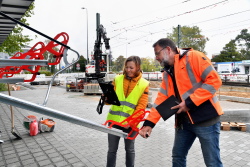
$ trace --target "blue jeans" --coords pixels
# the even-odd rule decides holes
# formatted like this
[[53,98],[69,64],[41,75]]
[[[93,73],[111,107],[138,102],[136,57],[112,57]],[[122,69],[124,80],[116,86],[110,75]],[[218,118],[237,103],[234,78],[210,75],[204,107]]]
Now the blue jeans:
[[[108,134],[108,148],[107,159],[107,163],[106,167],[115,167],[116,165],[116,157],[119,144],[120,137],[119,136],[111,135],[113,134]],[[135,151],[134,146],[135,140],[124,139],[125,144],[126,158],[126,167],[134,167],[135,155]]]
[[183,128],[176,129],[175,134],[175,139],[173,148],[172,153],[172,166],[175,167],[186,167],[186,159],[188,152],[192,145],[196,137],[199,139],[205,163],[207,167],[223,167],[220,157],[219,139],[220,131],[220,122],[219,122],[211,126],[206,127],[202,127],[200,126],[189,124],[191,123],[185,123],[183,124]]

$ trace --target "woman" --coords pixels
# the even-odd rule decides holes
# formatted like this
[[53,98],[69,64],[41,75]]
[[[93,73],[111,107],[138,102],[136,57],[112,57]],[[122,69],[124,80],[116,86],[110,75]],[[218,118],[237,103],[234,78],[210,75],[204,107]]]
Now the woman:
[[[107,120],[112,120],[117,122],[121,122],[128,117],[138,110],[146,108],[148,102],[148,98],[149,82],[142,77],[142,73],[140,65],[141,65],[141,59],[137,56],[131,56],[126,59],[124,64],[123,75],[117,75],[114,80],[113,85],[119,100],[121,104],[121,106],[112,105],[109,112],[107,116]],[[120,137],[108,133],[108,146],[107,163],[107,167],[116,167],[116,156],[118,148]],[[125,144],[126,158],[126,167],[133,167],[135,158],[135,151],[134,146],[135,140],[124,139]],[[112,127],[122,130],[127,133],[129,133],[131,129],[130,127],[126,127],[126,128],[118,126],[117,124]]]

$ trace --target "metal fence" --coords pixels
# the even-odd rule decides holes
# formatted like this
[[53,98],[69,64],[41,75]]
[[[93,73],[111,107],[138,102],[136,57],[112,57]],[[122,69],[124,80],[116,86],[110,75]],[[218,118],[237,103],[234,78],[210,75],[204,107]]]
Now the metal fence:
[[143,78],[144,78],[151,81],[161,81],[162,79],[162,73],[160,72],[143,72]]
[[227,74],[225,75],[220,75],[221,79],[223,83],[223,85],[239,86],[243,86],[248,87],[250,86],[250,78],[248,74]]

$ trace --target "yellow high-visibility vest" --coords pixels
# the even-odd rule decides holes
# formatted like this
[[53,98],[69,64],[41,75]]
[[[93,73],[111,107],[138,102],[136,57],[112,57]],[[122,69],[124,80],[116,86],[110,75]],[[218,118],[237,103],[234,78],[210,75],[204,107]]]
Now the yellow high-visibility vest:
[[146,79],[142,78],[140,78],[138,82],[135,86],[134,88],[128,96],[127,98],[125,97],[124,92],[123,85],[124,75],[117,75],[115,79],[116,89],[116,93],[121,104],[120,106],[112,105],[107,116],[107,120],[112,120],[117,122],[121,122],[128,117],[133,114],[139,100],[144,91],[149,84],[149,83]]

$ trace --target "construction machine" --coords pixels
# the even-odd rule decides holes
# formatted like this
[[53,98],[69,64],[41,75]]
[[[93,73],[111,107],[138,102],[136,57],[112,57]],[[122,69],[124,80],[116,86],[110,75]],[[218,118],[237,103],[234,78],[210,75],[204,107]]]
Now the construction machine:
[[[88,84],[84,85],[84,94],[101,94],[102,92],[98,83],[101,82],[107,81],[111,81],[114,77],[117,74],[112,74],[109,70],[109,66],[111,59],[111,49],[109,43],[110,38],[107,37],[107,34],[105,29],[103,25],[100,24],[100,15],[98,12],[96,15],[97,25],[96,33],[97,31],[97,36],[94,47],[94,52],[91,56],[89,63],[86,66],[86,71],[85,76],[88,83]],[[102,46],[104,42],[105,48],[105,52],[102,51]]]

